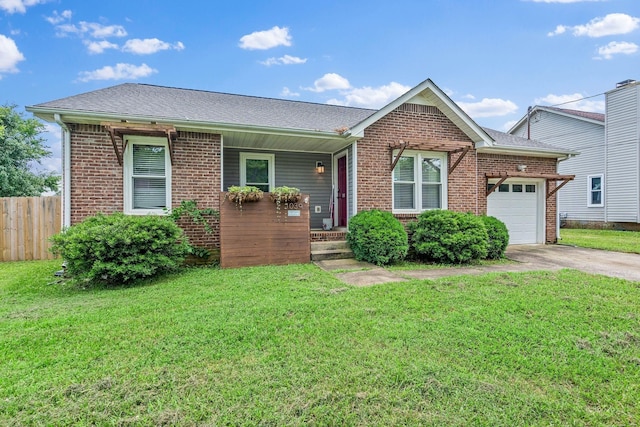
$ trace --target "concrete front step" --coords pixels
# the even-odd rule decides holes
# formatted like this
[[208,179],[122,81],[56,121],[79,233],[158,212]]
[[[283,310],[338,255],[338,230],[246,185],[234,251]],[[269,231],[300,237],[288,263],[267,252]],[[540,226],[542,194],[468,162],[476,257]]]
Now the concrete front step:
[[331,241],[327,242],[311,242],[311,261],[318,261],[336,259],[345,259],[354,258],[354,256],[346,241]]

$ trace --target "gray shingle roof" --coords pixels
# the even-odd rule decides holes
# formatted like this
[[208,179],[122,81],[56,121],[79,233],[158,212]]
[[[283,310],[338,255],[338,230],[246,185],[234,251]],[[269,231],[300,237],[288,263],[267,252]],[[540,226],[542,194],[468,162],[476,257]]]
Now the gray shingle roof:
[[483,128],[495,142],[496,147],[513,147],[526,149],[526,148],[545,151],[556,152],[571,152],[565,149],[548,144],[540,142],[536,140],[532,140],[516,136],[488,128],[484,127]]
[[190,121],[289,129],[333,132],[337,129],[346,127],[350,128],[373,114],[376,110],[249,96],[159,86],[144,84],[127,83],[36,105],[30,108],[78,112],[89,114],[111,115],[121,117],[131,116],[167,120]]
[[605,114],[601,113],[590,112],[578,110],[568,109],[553,107],[543,107],[545,108],[561,112],[579,117],[585,118],[602,122],[604,123],[605,119]]

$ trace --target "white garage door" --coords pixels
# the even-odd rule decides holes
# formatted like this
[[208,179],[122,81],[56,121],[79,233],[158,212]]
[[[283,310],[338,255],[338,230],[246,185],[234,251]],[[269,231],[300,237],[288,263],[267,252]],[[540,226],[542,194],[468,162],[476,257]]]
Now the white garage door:
[[495,217],[504,222],[509,232],[510,239],[509,244],[525,244],[542,243],[540,236],[541,220],[540,222],[539,193],[541,185],[537,183],[527,182],[505,182],[495,191],[488,196],[487,203],[487,214]]

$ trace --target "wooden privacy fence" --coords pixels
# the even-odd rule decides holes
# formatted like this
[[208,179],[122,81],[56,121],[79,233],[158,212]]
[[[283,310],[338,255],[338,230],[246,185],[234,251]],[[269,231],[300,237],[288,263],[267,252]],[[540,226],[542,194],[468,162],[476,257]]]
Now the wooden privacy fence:
[[38,260],[55,258],[49,251],[50,246],[49,237],[61,231],[61,196],[52,196],[50,197],[22,197],[0,198],[0,261]]

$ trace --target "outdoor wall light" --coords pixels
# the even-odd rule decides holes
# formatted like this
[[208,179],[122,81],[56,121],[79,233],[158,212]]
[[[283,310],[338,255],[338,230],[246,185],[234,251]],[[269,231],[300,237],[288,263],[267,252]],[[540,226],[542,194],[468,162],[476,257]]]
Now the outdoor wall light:
[[319,174],[323,174],[325,171],[325,167],[323,163],[324,162],[318,161],[316,163],[316,172]]
[[517,166],[517,170],[521,172],[526,172],[527,165],[522,164]]

